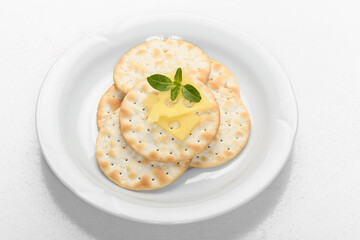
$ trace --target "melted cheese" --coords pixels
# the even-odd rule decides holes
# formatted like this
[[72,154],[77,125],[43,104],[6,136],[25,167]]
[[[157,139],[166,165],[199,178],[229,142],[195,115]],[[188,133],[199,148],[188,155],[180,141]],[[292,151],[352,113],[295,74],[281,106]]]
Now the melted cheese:
[[[160,92],[158,95],[154,94],[149,94],[147,98],[141,103],[148,109],[146,116],[148,123],[155,123],[181,141],[185,140],[200,121],[200,117],[193,113],[198,112],[205,111],[211,108],[211,104],[203,93],[199,91],[202,98],[199,103],[192,103],[184,98],[181,91],[175,101],[171,101],[170,96],[170,90],[168,91]],[[195,86],[190,77],[184,72],[182,74],[183,79],[182,82],[183,85],[188,84]],[[173,81],[175,73],[168,75]]]
[[155,94],[152,93],[148,95],[146,99],[142,102],[142,105],[146,107],[148,109],[147,113],[147,117],[150,114],[153,106],[155,104],[159,101],[158,96]]
[[158,122],[155,122],[166,131],[168,132],[181,141],[183,141],[188,137],[190,133],[196,126],[200,121],[200,117],[196,115],[191,113],[192,114],[188,114],[172,118],[161,117]]
[[[197,112],[205,111],[210,109],[211,105],[209,101],[203,93],[199,91],[202,98],[200,102],[196,103],[191,102],[184,98],[183,94],[180,92],[175,101],[171,101],[170,96],[170,90],[168,91],[160,92],[158,95],[158,102],[153,105],[152,110],[148,117],[147,122],[152,123],[159,121],[160,117],[172,118],[192,113]],[[183,79],[182,82],[183,85],[188,84],[195,85],[189,76],[184,72],[182,74]],[[172,81],[175,73],[169,75]]]

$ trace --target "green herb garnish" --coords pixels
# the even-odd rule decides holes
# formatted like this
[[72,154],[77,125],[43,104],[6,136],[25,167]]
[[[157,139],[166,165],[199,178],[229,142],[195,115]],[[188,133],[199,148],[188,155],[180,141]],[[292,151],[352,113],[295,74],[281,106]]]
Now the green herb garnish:
[[171,100],[174,101],[178,95],[180,91],[181,86],[178,86],[176,85],[172,87],[171,90]]
[[166,76],[160,74],[156,74],[152,75],[147,78],[149,84],[155,89],[161,91],[167,91],[171,89],[171,100],[174,101],[178,95],[181,89],[182,95],[183,93],[184,98],[192,102],[200,102],[201,100],[201,96],[198,90],[193,86],[189,84],[184,85],[180,84],[182,83],[182,69],[178,68],[174,77],[174,82],[170,81],[172,80]]
[[149,84],[155,89],[161,91],[166,91],[170,89],[173,84],[173,83],[170,78],[169,78],[166,76],[158,74],[155,74],[147,78]]
[[182,79],[182,69],[180,68],[178,68],[174,77],[175,84],[181,85]]
[[189,84],[186,84],[186,85],[182,87],[182,92],[185,98],[193,102],[200,102],[201,98],[201,96],[198,91],[195,87]]

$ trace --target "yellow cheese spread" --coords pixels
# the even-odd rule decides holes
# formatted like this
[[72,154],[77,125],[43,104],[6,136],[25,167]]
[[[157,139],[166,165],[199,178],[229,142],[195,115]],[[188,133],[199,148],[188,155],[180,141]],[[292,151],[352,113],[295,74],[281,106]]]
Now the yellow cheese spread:
[[[153,123],[158,121],[160,117],[164,117],[173,118],[179,116],[196,112],[200,112],[205,111],[211,108],[211,104],[204,94],[200,90],[201,97],[201,101],[197,103],[190,102],[189,100],[185,99],[181,91],[175,101],[171,101],[170,96],[170,90],[168,91],[160,92],[158,95],[158,102],[152,106],[152,110],[148,117],[147,122],[149,123]],[[188,75],[184,71],[182,74],[182,85],[189,84],[196,86]],[[169,75],[169,78],[173,80],[175,73]]]
[[[181,92],[179,94],[177,98],[173,102],[170,98],[170,90],[168,91],[160,92],[158,95],[154,94],[149,94],[142,104],[148,109],[147,114],[147,123],[155,123],[181,141],[185,140],[200,121],[200,117],[193,113],[209,110],[211,108],[211,104],[204,94],[198,89],[201,95],[201,101],[197,103],[190,102],[189,100],[185,99]],[[189,76],[184,71],[182,74],[182,85],[188,84],[195,85]],[[169,78],[173,80],[175,73],[168,75]]]

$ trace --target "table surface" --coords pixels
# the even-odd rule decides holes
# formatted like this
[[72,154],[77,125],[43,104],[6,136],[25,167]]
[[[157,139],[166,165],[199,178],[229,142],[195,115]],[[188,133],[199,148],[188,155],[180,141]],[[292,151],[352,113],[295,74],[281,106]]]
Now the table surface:
[[[164,1],[126,1],[112,0],[96,1],[74,0],[52,1],[13,1],[3,1],[0,8],[0,134],[0,157],[2,164],[0,168],[0,233],[1,239],[123,239],[332,239],[360,239],[360,145],[360,70],[360,28],[359,1],[318,1],[308,0],[298,1],[280,0],[268,1],[264,0],[242,1],[229,0],[219,1]],[[37,95],[45,74],[58,55],[72,43],[96,27],[115,20],[150,12],[154,13],[168,10],[192,13],[215,18],[238,27],[258,40],[280,60],[292,80],[299,107],[299,128],[293,151],[285,168],[272,184],[250,203],[228,214],[204,222],[175,226],[160,226],[136,223],[111,216],[90,206],[78,198],[59,181],[49,168],[42,155],[36,135],[34,114]]]

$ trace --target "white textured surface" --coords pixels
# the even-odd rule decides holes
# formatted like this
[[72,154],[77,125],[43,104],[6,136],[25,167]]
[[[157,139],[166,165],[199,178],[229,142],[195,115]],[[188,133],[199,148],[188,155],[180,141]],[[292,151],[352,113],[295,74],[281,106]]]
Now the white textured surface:
[[[0,168],[0,239],[120,239],[330,239],[360,239],[360,173],[360,146],[360,110],[360,73],[359,69],[360,49],[360,3],[356,1],[300,1],[278,0],[270,1],[260,0],[241,2],[233,0],[219,1],[137,1],[37,1],[7,1],[2,3],[0,9],[0,120],[0,157],[2,164]],[[167,9],[190,12],[216,18],[239,27],[250,34],[273,52],[282,63],[292,79],[299,106],[300,121],[298,135],[288,163],[277,179],[258,197],[246,205],[226,215],[199,223],[176,226],[158,226],[134,223],[114,217],[95,209],[76,197],[53,174],[42,157],[37,140],[34,123],[34,110],[38,90],[47,71],[57,56],[68,46],[93,28],[116,19]]]

